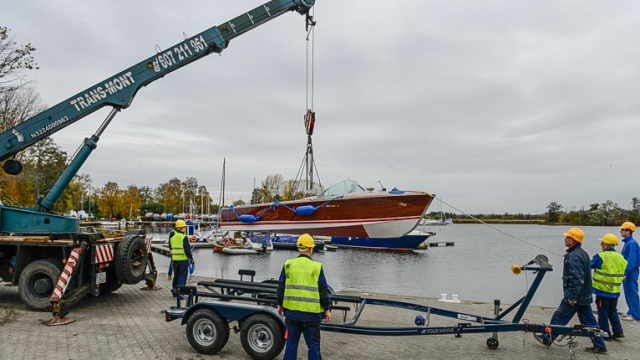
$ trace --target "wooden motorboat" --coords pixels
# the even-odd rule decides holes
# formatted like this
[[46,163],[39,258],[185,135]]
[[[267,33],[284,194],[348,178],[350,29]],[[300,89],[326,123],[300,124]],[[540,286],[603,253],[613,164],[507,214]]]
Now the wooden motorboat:
[[419,221],[433,199],[435,195],[420,191],[403,191],[395,189],[388,191],[367,191],[354,181],[346,180],[329,188],[319,196],[297,200],[222,208],[219,214],[219,225],[222,230],[253,231],[268,231],[292,234],[300,234],[307,233],[312,235],[370,237],[399,237],[411,231]]

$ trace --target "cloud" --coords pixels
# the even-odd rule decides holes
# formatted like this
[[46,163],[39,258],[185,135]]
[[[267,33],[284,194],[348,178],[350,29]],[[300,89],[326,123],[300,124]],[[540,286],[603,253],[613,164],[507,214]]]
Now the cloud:
[[[155,186],[174,177],[194,176],[211,191],[219,191],[223,157],[227,159],[227,190],[247,201],[252,188],[268,175],[278,173],[293,179],[300,166],[307,145],[302,116],[312,103],[318,118],[313,140],[317,171],[325,187],[347,177],[369,187],[385,186],[432,191],[461,210],[471,213],[543,213],[551,201],[578,207],[611,199],[624,208],[638,194],[636,156],[640,108],[639,95],[640,26],[637,20],[640,7],[637,3],[469,1],[404,1],[400,3],[376,3],[358,1],[317,1],[313,49],[305,42],[304,18],[294,13],[284,15],[233,40],[221,56],[213,54],[141,89],[131,107],[118,115],[81,171],[91,174],[95,186],[114,180],[122,186],[130,184]],[[258,6],[261,2],[215,2],[199,0],[178,6],[143,1],[132,3],[122,1],[55,4],[6,3],[3,7],[6,23],[20,43],[33,43],[41,69],[31,74],[42,97],[51,106],[154,54],[156,46],[164,50],[183,39],[183,32],[191,36]],[[103,110],[54,135],[54,140],[71,154],[86,136],[90,136],[108,113]],[[307,95],[306,58],[313,51],[313,97]]]

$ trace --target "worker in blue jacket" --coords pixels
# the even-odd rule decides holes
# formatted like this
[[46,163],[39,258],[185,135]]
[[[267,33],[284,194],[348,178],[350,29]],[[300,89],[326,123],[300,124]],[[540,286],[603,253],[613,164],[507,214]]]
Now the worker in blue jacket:
[[615,251],[615,246],[618,245],[618,238],[615,234],[609,233],[600,238],[602,251],[601,253],[594,255],[591,261],[591,267],[594,271],[593,276],[593,292],[596,296],[596,303],[598,315],[598,321],[600,328],[609,335],[605,340],[612,340],[624,337],[622,326],[617,311],[617,305],[625,270],[627,263],[623,256]]
[[277,308],[280,316],[285,316],[286,331],[285,335],[286,341],[284,360],[297,360],[297,353],[300,336],[304,335],[308,350],[308,359],[315,360],[321,359],[320,350],[320,321],[330,321],[331,317],[328,287],[321,264],[311,259],[315,244],[313,238],[307,234],[302,234],[297,241],[297,247],[300,254],[297,258],[287,260],[284,265],[279,280],[277,294]]
[[[592,297],[592,282],[589,256],[581,246],[584,238],[584,234],[582,230],[578,228],[572,228],[563,234],[565,237],[565,245],[567,248],[564,258],[563,271],[563,298],[560,305],[554,313],[550,322],[551,325],[567,325],[576,313],[580,322],[584,326],[599,327],[591,309]],[[591,338],[593,346],[584,348],[587,351],[597,353],[606,353],[607,351],[603,338],[598,334],[593,334]],[[551,334],[546,333],[542,335],[534,334],[534,338],[543,345],[550,346],[554,340]]]
[[640,261],[640,248],[637,242],[633,237],[633,233],[636,229],[635,223],[630,222],[624,222],[621,226],[620,231],[624,244],[621,253],[628,263],[624,275],[623,288],[628,309],[627,313],[621,317],[622,320],[636,322],[640,320],[640,300],[638,290],[638,280]]

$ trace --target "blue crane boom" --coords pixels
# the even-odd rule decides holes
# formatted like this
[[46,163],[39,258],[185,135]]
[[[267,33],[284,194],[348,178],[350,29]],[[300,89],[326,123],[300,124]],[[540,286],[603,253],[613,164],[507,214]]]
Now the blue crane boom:
[[4,171],[9,174],[19,174],[22,168],[21,164],[13,158],[16,154],[41,140],[87,116],[105,106],[112,106],[112,110],[94,135],[86,139],[67,167],[50,190],[38,200],[36,208],[15,208],[0,202],[0,233],[44,234],[49,233],[73,233],[78,231],[78,223],[69,219],[40,217],[38,213],[50,213],[55,203],[96,146],[100,136],[117,112],[130,106],[136,93],[143,87],[164,76],[212,53],[220,53],[229,45],[229,41],[287,12],[294,11],[306,16],[310,21],[309,12],[316,0],[272,0],[226,22],[208,29],[144,60],[86,89],[34,116],[0,134],[0,160],[3,164]]

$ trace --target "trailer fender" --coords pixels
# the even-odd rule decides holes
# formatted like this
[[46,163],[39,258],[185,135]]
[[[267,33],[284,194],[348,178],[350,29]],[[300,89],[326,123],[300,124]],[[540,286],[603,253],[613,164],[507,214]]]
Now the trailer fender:
[[212,310],[229,322],[235,321],[242,322],[250,316],[259,313],[263,313],[272,317],[278,321],[284,326],[284,320],[278,314],[276,309],[272,307],[250,304],[245,304],[228,302],[214,301],[208,302],[200,302],[190,307],[183,315],[181,324],[186,325],[190,316],[196,311],[200,309],[205,308]]

